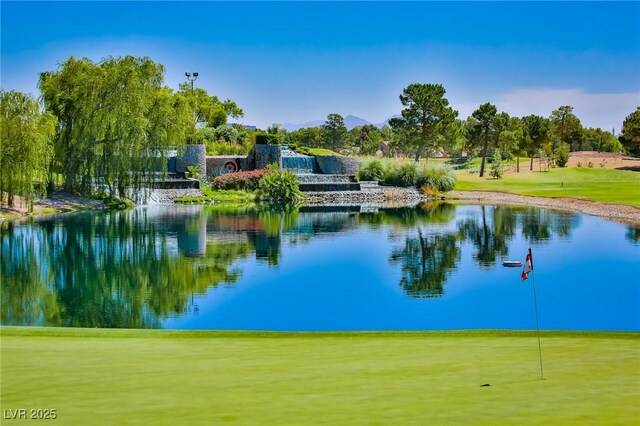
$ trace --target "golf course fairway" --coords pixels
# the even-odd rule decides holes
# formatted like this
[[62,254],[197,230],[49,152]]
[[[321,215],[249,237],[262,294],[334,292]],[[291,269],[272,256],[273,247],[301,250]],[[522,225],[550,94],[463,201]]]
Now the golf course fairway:
[[[543,332],[541,341],[545,380],[541,378],[536,332],[489,331],[346,333],[284,333],[85,329],[22,327],[1,327],[1,378],[2,424],[115,425],[138,424],[167,425],[224,424],[394,424],[640,424],[640,333],[619,333]],[[56,420],[12,420],[5,417],[19,409],[56,409]]]

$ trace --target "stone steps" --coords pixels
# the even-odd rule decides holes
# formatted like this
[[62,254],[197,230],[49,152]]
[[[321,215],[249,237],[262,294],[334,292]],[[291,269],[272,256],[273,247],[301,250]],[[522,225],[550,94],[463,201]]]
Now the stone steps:
[[157,180],[154,181],[154,187],[158,189],[190,189],[188,188],[199,189],[200,187],[200,182],[195,179],[171,179]]
[[354,176],[344,175],[337,175],[309,173],[297,173],[296,175],[300,183],[354,183],[355,181]]
[[316,182],[314,183],[299,183],[299,189],[303,192],[322,192],[345,191],[360,191],[360,184],[353,182]]

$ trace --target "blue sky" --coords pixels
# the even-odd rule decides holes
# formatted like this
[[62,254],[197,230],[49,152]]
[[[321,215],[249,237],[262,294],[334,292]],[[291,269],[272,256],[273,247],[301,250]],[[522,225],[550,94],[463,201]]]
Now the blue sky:
[[333,2],[310,3],[110,2],[1,2],[1,88],[37,93],[38,72],[52,70],[70,55],[88,57],[96,61],[106,56],[145,55],[166,66],[166,84],[175,88],[184,78],[184,70],[197,71],[201,74],[195,84],[218,96],[235,100],[245,111],[244,123],[265,127],[273,123],[298,123],[325,118],[328,113],[352,114],[379,123],[402,110],[398,97],[404,87],[412,82],[434,82],[444,84],[450,104],[465,118],[480,104],[489,101],[513,115],[538,114],[548,116],[555,107],[570,103],[585,125],[620,129],[623,118],[640,104],[640,3],[474,2],[431,3]]

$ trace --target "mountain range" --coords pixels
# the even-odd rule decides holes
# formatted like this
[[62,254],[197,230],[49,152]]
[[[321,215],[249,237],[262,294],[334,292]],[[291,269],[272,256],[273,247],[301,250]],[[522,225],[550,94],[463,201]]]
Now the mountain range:
[[[344,117],[345,127],[349,130],[359,126],[363,126],[367,124],[372,124],[379,128],[381,128],[388,123],[389,119],[395,117],[399,117],[397,114],[381,123],[373,123],[363,118],[352,115],[348,115]],[[293,131],[297,130],[301,128],[314,127],[318,127],[322,126],[325,122],[325,120],[316,120],[303,123],[284,123],[282,126],[288,131]]]

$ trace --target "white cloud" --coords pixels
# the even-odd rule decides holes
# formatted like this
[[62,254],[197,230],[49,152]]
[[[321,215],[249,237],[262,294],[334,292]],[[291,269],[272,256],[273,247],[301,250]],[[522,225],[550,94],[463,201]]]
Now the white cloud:
[[[599,127],[608,131],[615,126],[616,132],[620,130],[625,117],[636,109],[640,104],[640,92],[620,93],[588,93],[581,89],[519,89],[502,94],[488,101],[495,104],[499,111],[505,111],[514,116],[523,116],[533,114],[548,117],[552,111],[563,105],[570,105],[574,107],[574,113],[581,121],[584,127]],[[482,103],[487,101],[468,103],[453,105],[459,109],[461,118],[466,118]]]

